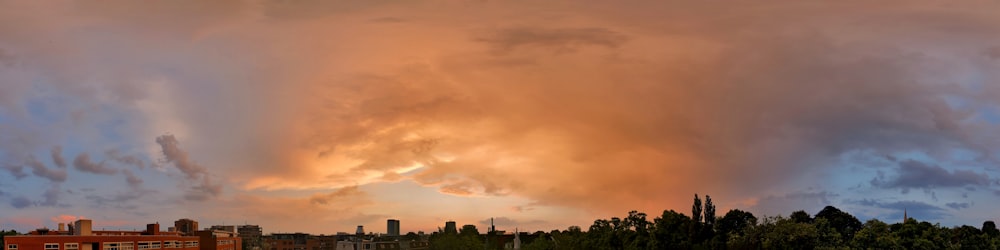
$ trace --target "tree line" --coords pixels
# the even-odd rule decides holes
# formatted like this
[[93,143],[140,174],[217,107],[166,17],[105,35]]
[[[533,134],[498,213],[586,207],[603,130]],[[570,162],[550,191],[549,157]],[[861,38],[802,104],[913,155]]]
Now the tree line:
[[[904,221],[891,224],[873,218],[863,223],[854,216],[832,206],[827,206],[814,215],[801,210],[788,215],[759,218],[747,211],[733,209],[721,216],[717,216],[711,197],[706,195],[704,202],[695,193],[691,216],[671,210],[666,210],[659,216],[650,221],[645,213],[632,210],[623,218],[598,219],[585,231],[575,225],[563,230],[541,231],[520,236],[523,250],[587,249],[822,249],[1000,249],[1000,232],[993,221],[985,221],[980,228],[966,225],[954,227],[945,227],[938,224],[909,218]],[[430,237],[430,249],[502,249],[502,245],[495,242],[497,238],[490,235],[480,235],[475,226],[466,225],[458,232],[448,232],[441,230]]]

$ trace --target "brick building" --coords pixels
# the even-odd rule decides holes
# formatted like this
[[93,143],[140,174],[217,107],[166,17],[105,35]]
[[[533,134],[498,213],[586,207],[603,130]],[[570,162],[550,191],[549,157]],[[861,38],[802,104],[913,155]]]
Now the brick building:
[[9,236],[5,237],[3,249],[8,250],[125,250],[148,249],[194,250],[203,249],[234,250],[241,250],[241,240],[233,235],[218,235],[211,232],[200,234],[196,236],[185,236],[175,233],[159,231],[159,224],[148,224],[146,231],[92,231],[92,220],[78,220],[67,230],[54,230],[46,232],[33,232],[29,235]]

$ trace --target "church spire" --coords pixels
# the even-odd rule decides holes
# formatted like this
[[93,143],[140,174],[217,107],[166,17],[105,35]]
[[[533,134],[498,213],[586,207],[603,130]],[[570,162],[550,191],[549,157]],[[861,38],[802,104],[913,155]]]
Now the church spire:
[[906,208],[904,208],[904,214],[903,223],[905,224],[908,219]]

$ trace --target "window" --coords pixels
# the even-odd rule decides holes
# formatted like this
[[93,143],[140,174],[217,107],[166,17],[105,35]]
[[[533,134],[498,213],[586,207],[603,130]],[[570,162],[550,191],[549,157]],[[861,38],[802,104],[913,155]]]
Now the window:
[[18,249],[18,248],[17,244],[8,244],[7,247],[8,250],[14,250]]
[[45,243],[44,245],[44,249],[47,250],[59,250],[59,244],[57,243]]
[[79,244],[77,243],[65,243],[64,245],[64,249],[67,250],[78,250],[79,248]]
[[153,249],[161,249],[161,242],[157,241],[155,241],[150,243],[150,248]]
[[120,250],[119,247],[119,243],[115,242],[105,242],[107,243],[103,243],[103,250]]
[[121,242],[120,245],[120,250],[134,250],[133,243],[134,242]]

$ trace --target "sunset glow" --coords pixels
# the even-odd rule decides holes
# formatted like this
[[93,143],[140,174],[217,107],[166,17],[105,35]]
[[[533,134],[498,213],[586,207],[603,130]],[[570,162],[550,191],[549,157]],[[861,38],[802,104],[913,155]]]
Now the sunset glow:
[[954,225],[1000,219],[995,209],[1000,203],[1000,14],[1000,5],[984,1],[965,5],[936,1],[741,2],[685,1],[231,1],[0,1],[0,212],[0,229],[29,230],[79,218],[93,218],[98,227],[130,229],[192,217],[203,225],[243,223],[260,224],[266,232],[304,232],[318,234],[350,233],[359,224],[381,233],[388,218],[400,219],[402,232],[435,231],[450,220],[482,227],[499,217],[498,229],[527,231],[561,229],[637,210],[657,215],[667,208],[689,213],[693,194],[709,194],[722,212],[736,207],[760,215],[787,214],[798,209],[814,212],[831,204],[862,219],[900,220],[904,206],[912,217]]

